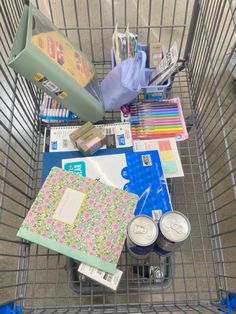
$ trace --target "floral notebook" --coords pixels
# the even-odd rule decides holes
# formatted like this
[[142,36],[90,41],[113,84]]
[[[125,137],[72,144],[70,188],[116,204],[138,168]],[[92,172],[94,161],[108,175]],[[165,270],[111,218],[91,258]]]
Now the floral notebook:
[[126,236],[127,225],[132,218],[134,210],[138,200],[138,196],[116,188],[103,184],[98,181],[54,167],[50,172],[31,208],[21,226],[17,234],[18,236],[41,245],[95,267],[107,272],[114,273],[121,253]]

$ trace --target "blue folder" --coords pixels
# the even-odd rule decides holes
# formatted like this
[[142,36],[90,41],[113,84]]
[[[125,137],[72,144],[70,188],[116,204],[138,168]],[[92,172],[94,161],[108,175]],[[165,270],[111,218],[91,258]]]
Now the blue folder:
[[[172,210],[171,200],[169,195],[167,183],[165,179],[160,159],[159,152],[157,151],[133,152],[132,146],[131,148],[111,149],[100,150],[93,156],[98,156],[116,154],[125,154],[126,164],[125,168],[120,169],[121,176],[128,180],[123,189],[140,196],[134,213],[135,215],[144,214],[152,217],[157,221],[160,217],[160,211],[163,215],[164,212]],[[80,152],[76,152],[71,152],[44,153],[43,163],[42,184],[53,166],[59,167],[62,167],[62,160],[67,159],[80,158],[84,156]],[[147,160],[143,159],[147,157]]]
[[[43,164],[41,182],[43,184],[52,167],[57,167],[61,168],[62,166],[62,160],[65,159],[76,158],[80,158],[84,156],[78,151],[69,151],[67,152],[47,152],[43,153]],[[133,152],[133,147],[128,147],[126,148],[119,148],[101,149],[94,154],[94,156],[99,156],[113,154],[120,154],[128,152]]]

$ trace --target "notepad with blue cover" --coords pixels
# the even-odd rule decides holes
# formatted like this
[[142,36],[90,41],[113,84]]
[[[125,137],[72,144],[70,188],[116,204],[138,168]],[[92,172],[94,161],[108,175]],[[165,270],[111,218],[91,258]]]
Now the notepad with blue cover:
[[100,181],[110,185],[133,193],[139,195],[139,200],[135,210],[135,215],[144,214],[152,217],[157,221],[163,213],[172,210],[172,207],[166,180],[164,176],[159,154],[158,151],[147,151],[143,152],[127,152],[118,154],[67,159],[62,160],[62,168]]

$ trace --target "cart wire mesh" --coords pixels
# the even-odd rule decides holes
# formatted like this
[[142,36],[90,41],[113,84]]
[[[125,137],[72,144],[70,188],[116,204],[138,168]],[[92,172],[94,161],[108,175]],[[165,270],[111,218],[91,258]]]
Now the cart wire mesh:
[[[79,0],[36,0],[32,2],[75,44],[87,54],[95,64],[100,81],[111,68],[110,54],[111,38],[116,22],[122,32],[129,23],[130,30],[138,34],[140,42],[161,41],[168,49],[175,40],[179,48],[179,68],[172,80],[172,87],[167,97],[180,97],[189,130],[189,140],[178,144],[185,177],[172,179],[169,185],[174,210],[179,210],[189,218],[192,227],[190,239],[169,259],[152,254],[148,264],[157,267],[161,278],[145,275],[145,262],[134,260],[124,249],[118,267],[124,271],[118,290],[114,293],[80,277],[71,275],[77,266],[60,254],[16,237],[16,233],[40,188],[42,164],[43,132],[44,127],[38,117],[41,94],[37,88],[7,67],[7,60],[23,8],[23,1],[2,0],[0,6],[1,23],[0,134],[0,303],[11,301],[23,307],[25,312],[34,313],[218,313],[220,302],[236,290],[235,207],[236,140],[235,123],[235,66],[232,62],[235,49],[235,1],[231,0],[129,0]],[[110,112],[104,117],[105,121],[120,121],[120,112]]]

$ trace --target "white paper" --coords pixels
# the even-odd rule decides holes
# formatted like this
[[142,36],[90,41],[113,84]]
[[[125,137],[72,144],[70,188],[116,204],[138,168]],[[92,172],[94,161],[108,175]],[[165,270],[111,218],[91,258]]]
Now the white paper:
[[127,167],[126,159],[124,154],[118,154],[114,155],[94,156],[90,157],[82,158],[62,159],[62,169],[72,171],[88,177],[92,179],[100,180],[101,182],[117,188],[123,189],[124,185],[129,181],[124,179],[121,175],[121,169]]
[[61,221],[68,224],[73,224],[76,217],[85,197],[85,194],[79,191],[74,190],[69,188],[66,188],[66,189],[59,203],[59,204],[54,213],[53,218]]

